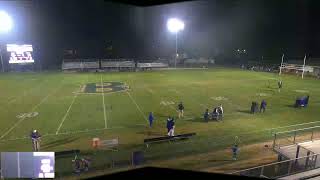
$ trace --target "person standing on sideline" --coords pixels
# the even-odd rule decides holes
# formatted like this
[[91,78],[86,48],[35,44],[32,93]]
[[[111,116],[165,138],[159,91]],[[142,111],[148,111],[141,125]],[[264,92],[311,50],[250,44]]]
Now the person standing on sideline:
[[260,107],[260,113],[263,112],[265,112],[267,104],[265,100],[262,100]]
[[184,107],[181,101],[178,106],[178,115],[179,119],[182,117],[184,117]]
[[208,122],[209,118],[209,110],[207,108],[204,114],[204,118],[205,122]]
[[278,92],[280,92],[282,88],[283,84],[281,80],[279,80],[278,83]]
[[237,156],[238,156],[239,149],[237,144],[234,144],[232,147],[232,156],[233,160],[237,160]]
[[224,114],[223,108],[221,103],[218,107],[219,117],[218,119],[221,120],[223,119],[223,112]]
[[149,119],[148,117],[149,121],[149,123],[150,129],[152,127],[154,119],[153,112],[150,112],[149,115]]
[[174,119],[170,117],[169,117],[167,121],[167,124],[168,136],[174,136],[174,130],[175,126]]
[[37,130],[33,130],[31,133],[30,137],[31,135],[31,138],[34,152],[35,151],[39,151],[40,149],[40,140],[41,136]]

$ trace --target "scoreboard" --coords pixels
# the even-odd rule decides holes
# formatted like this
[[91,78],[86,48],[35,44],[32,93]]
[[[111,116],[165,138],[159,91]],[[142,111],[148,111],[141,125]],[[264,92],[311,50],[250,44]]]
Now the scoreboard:
[[7,44],[7,51],[9,54],[10,55],[9,64],[21,64],[34,63],[34,60],[32,56],[33,49],[32,45],[26,44],[21,45],[17,44]]

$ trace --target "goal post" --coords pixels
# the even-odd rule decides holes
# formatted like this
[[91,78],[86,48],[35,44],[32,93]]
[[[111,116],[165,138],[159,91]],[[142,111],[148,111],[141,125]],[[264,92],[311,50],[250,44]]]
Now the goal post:
[[302,75],[302,80],[304,77],[305,67],[306,59],[306,55],[305,53],[304,60],[303,68]]
[[279,75],[281,75],[282,71],[282,67],[284,59],[284,55],[283,53],[281,60],[280,69],[279,67],[280,72],[279,70]]
[[304,75],[306,71],[306,60],[307,58],[306,53],[303,60],[303,64],[302,65],[300,64],[293,64],[284,62],[284,54],[283,54],[281,59],[281,63],[279,69],[279,76],[284,72],[289,72],[294,73],[298,75],[298,74],[300,75],[301,73],[301,77],[303,80],[304,76]]

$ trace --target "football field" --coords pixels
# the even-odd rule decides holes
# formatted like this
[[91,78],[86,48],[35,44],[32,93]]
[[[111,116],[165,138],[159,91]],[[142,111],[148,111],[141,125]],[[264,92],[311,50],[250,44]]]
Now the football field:
[[[166,150],[170,146],[176,146],[171,153],[171,159],[177,152],[181,156],[181,151],[190,152],[206,151],[206,148],[223,147],[229,147],[233,137],[257,132],[261,132],[261,136],[257,135],[250,137],[253,141],[257,142],[271,136],[271,132],[320,125],[319,113],[320,105],[320,81],[309,77],[304,79],[290,75],[279,76],[273,73],[246,71],[237,69],[216,68],[212,69],[186,70],[171,70],[140,72],[79,73],[46,72],[40,73],[15,73],[1,74],[0,80],[0,151],[32,151],[31,143],[28,136],[33,129],[38,130],[42,136],[42,151],[58,151],[77,148],[83,150],[90,150],[92,137],[103,139],[119,138],[120,147],[127,149],[143,146],[143,139],[162,136],[166,135],[166,120],[168,116],[174,116],[176,120],[176,134],[196,132],[196,137],[192,139],[193,145],[183,143],[175,145],[165,144],[158,144],[148,156],[165,156]],[[208,123],[204,122],[203,113],[207,107],[210,111],[220,104],[224,105],[224,119],[220,122],[212,121]],[[264,99],[268,102],[266,113],[250,115],[250,107],[253,100],[259,103]],[[295,97],[310,95],[309,108],[297,109],[293,108]],[[181,100],[185,107],[185,118],[177,119],[177,105]],[[148,128],[148,112],[154,112],[155,118],[154,127]],[[283,89],[278,93],[277,82],[280,77],[283,82]],[[209,139],[216,143],[211,146],[206,143]],[[222,140],[229,137],[228,141]]]

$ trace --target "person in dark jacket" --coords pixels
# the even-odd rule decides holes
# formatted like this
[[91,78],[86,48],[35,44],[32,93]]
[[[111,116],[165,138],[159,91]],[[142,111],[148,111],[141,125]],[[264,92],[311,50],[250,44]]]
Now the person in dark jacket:
[[178,105],[178,115],[179,119],[182,117],[184,117],[184,107],[181,101]]
[[267,104],[265,100],[262,100],[260,107],[260,113],[263,112],[265,112]]
[[204,118],[205,122],[208,122],[209,120],[209,110],[207,108],[204,114]]
[[174,136],[174,130],[175,126],[174,119],[170,117],[169,117],[167,121],[167,124],[168,136]]
[[154,117],[152,112],[149,113],[149,119],[148,117],[149,121],[149,125],[151,128],[154,120]]
[[234,144],[236,145],[233,145],[232,150],[233,160],[237,160],[237,158],[239,150],[238,145]]
[[219,112],[217,108],[214,108],[213,112],[212,113],[212,120],[218,120],[219,114]]

